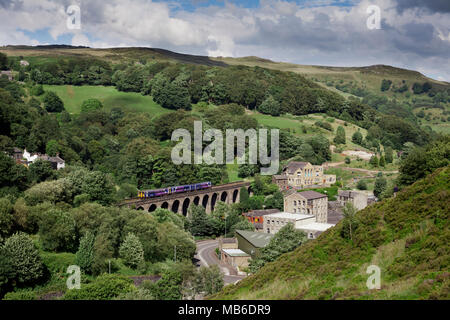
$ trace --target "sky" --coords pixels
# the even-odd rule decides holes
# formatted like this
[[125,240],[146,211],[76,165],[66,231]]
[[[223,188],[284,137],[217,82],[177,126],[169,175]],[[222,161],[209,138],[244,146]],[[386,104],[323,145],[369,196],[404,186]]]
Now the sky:
[[[18,45],[59,44],[80,45],[99,48],[135,46],[161,48],[188,54],[237,57],[256,56],[273,60],[303,64],[334,66],[361,66],[384,64],[418,71],[431,78],[450,82],[450,0],[301,0],[291,1],[269,0],[175,0],[171,1],[149,0],[0,0],[0,45]],[[69,6],[76,6],[80,9],[79,20],[74,11],[68,12]],[[75,20],[79,22],[79,28],[73,28]]]

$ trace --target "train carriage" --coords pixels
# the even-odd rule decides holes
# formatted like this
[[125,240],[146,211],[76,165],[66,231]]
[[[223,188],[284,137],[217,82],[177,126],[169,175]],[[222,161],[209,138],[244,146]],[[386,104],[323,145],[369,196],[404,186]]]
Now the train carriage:
[[167,194],[180,193],[199,190],[200,190],[212,187],[212,183],[211,182],[200,182],[202,183],[193,184],[178,186],[164,188],[160,189],[150,190],[139,190],[138,193],[138,197],[142,199],[157,197],[159,197]]

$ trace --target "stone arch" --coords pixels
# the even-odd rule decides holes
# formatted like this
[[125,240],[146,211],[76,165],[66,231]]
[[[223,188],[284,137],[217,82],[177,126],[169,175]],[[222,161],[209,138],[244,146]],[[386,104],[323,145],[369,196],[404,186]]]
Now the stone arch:
[[236,203],[238,198],[239,193],[239,189],[235,189],[232,194],[232,203]]
[[190,198],[185,198],[184,202],[183,200],[182,209],[182,214],[185,216],[187,216],[188,211],[190,203]]
[[228,195],[227,191],[223,191],[220,197],[220,201],[224,202],[226,203]]
[[247,190],[250,197],[251,196],[253,195],[253,191],[251,186],[248,186]]
[[169,206],[168,202],[163,202],[161,206],[162,209],[168,209],[169,207]]
[[217,193],[213,193],[211,197],[210,208],[211,208],[211,212],[214,211],[214,208],[217,201],[218,195]]
[[202,205],[206,210],[209,200],[209,195],[207,194],[205,194],[202,200]]
[[145,209],[141,206],[136,209],[137,210],[143,210]]
[[193,199],[193,204],[198,206],[200,202],[200,198],[201,197],[197,196]]
[[157,209],[157,205],[155,204],[151,204],[148,210],[148,212],[152,212],[156,210]]
[[179,207],[180,206],[180,202],[179,200],[175,200],[172,204],[171,211],[175,213],[178,213]]

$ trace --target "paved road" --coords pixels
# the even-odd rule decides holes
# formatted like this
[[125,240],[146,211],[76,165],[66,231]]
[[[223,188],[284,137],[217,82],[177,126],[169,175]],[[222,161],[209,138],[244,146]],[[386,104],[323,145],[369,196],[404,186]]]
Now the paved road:
[[218,248],[218,240],[206,240],[202,241],[199,241],[196,243],[197,247],[197,253],[194,258],[198,260],[196,264],[198,267],[203,266],[207,266],[218,265],[220,269],[224,276],[224,280],[225,284],[229,284],[238,282],[246,276],[237,275],[237,271],[231,266],[219,260],[216,253],[215,249]]

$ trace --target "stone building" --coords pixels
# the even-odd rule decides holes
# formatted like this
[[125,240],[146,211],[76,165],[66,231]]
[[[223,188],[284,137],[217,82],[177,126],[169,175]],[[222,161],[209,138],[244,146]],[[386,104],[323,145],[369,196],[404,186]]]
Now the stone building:
[[292,223],[296,228],[301,225],[304,225],[315,222],[315,217],[311,215],[290,213],[286,212],[281,212],[267,215],[264,221],[263,226],[264,232],[270,234],[275,234],[282,228],[289,223]]
[[4,71],[0,71],[0,77],[5,76],[7,77],[9,81],[12,81],[13,79],[13,75],[12,71],[8,70]]
[[303,188],[317,186],[329,186],[336,182],[336,176],[324,174],[324,169],[322,165],[315,166],[308,162],[304,162],[292,161],[288,165],[284,167],[281,175],[274,175],[272,178],[273,183],[277,184],[281,190],[285,190],[291,188]]
[[328,200],[327,195],[314,191],[309,190],[307,191],[298,192],[295,190],[291,190],[287,192],[284,198],[284,211],[296,214],[297,213],[309,215],[312,215],[316,217],[316,222],[322,223],[326,223],[327,221]]
[[351,202],[356,209],[361,210],[368,206],[368,198],[367,194],[360,192],[345,190],[339,190],[338,193],[338,200],[343,207],[347,202]]

